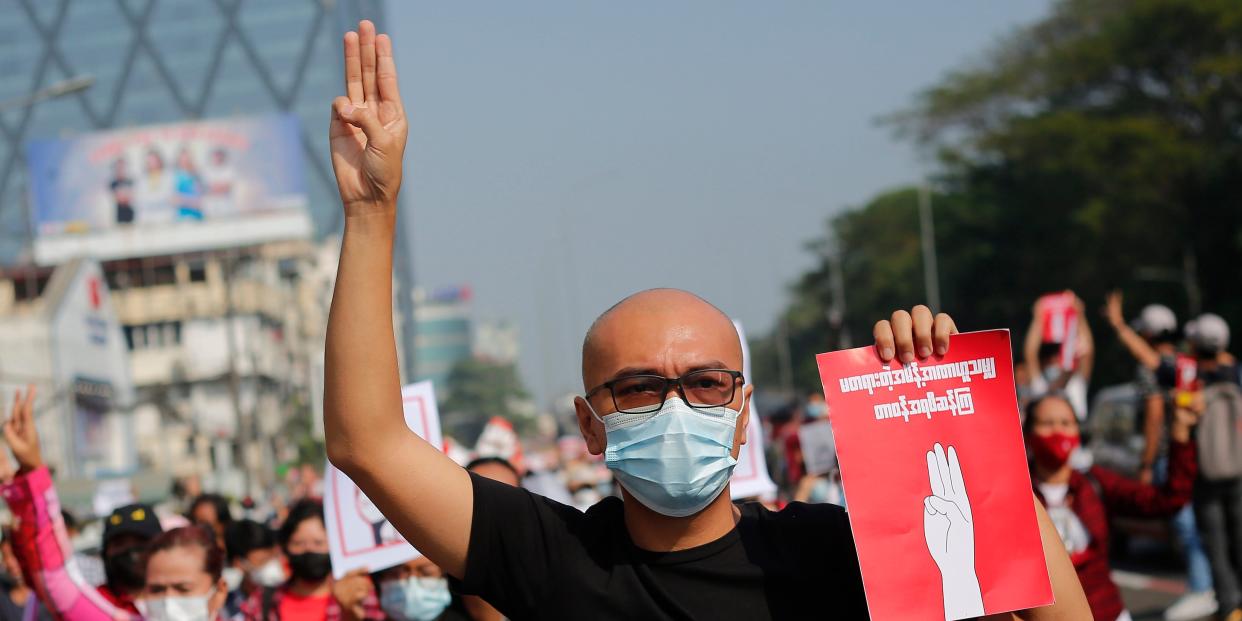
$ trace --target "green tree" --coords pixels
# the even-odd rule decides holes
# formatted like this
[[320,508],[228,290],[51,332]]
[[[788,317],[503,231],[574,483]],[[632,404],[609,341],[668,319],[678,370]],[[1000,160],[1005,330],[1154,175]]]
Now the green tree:
[[[1045,19],[1011,33],[980,61],[956,70],[923,92],[910,108],[887,119],[899,132],[939,158],[935,210],[942,299],[964,328],[998,327],[1025,328],[1034,297],[1069,286],[1088,302],[1092,321],[1107,289],[1125,289],[1130,314],[1147,301],[1166,302],[1185,320],[1194,308],[1220,313],[1237,329],[1242,325],[1242,185],[1235,181],[1242,157],[1242,3],[1224,0],[1061,0]],[[849,306],[847,323],[859,344],[870,332],[868,322],[922,297],[914,195],[908,190],[882,195],[862,208],[834,219],[829,228],[842,254]],[[786,318],[800,381],[814,380],[813,360],[797,352],[800,320],[820,350],[830,348],[822,309],[831,300],[826,262],[797,282]],[[1132,367],[1097,320],[1101,354],[1098,385],[1128,378]],[[757,354],[771,355],[770,344],[756,343]]]
[[446,430],[460,440],[469,441],[476,437],[484,424],[493,416],[499,416],[510,421],[521,435],[533,424],[533,411],[529,394],[522,383],[515,364],[468,358],[454,364],[446,383],[447,396],[440,405],[444,418]]

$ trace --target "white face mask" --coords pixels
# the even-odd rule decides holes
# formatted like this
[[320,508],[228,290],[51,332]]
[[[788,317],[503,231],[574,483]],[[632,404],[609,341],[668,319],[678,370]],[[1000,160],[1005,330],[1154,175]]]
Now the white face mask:
[[287,579],[284,567],[279,558],[272,558],[261,566],[250,573],[250,580],[261,587],[276,587],[284,583]]
[[215,592],[214,586],[207,594],[199,596],[169,596],[137,600],[135,604],[146,621],[208,621],[210,617],[207,603]]
[[244,572],[236,567],[228,567],[223,569],[222,576],[226,584],[226,588],[230,592],[237,590],[242,584],[244,576]]

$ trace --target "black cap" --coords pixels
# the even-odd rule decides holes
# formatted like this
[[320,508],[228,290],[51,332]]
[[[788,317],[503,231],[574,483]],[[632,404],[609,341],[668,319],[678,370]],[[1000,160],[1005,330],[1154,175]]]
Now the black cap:
[[132,504],[114,510],[105,520],[103,542],[105,546],[112,537],[127,534],[133,534],[148,539],[152,539],[162,533],[163,530],[153,509],[150,505],[142,504]]

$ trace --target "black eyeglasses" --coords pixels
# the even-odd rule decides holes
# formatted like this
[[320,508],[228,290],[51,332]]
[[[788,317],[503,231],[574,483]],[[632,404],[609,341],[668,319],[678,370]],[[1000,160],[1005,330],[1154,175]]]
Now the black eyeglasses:
[[669,378],[657,375],[638,374],[618,378],[599,385],[586,394],[587,400],[603,389],[609,389],[617,413],[651,413],[660,409],[671,386],[676,386],[678,394],[690,406],[696,408],[707,408],[727,405],[734,399],[738,381],[743,379],[743,374],[739,371],[724,369],[705,369],[691,372],[677,378]]

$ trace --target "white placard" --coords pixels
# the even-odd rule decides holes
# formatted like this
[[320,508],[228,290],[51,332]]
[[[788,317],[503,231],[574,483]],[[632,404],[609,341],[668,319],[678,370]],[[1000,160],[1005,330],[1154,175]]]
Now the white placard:
[[806,467],[806,473],[812,475],[822,475],[828,473],[837,468],[837,452],[830,422],[825,420],[801,424],[798,432],[803,460]]
[[[730,483],[731,498],[736,499],[758,497],[766,500],[775,499],[777,488],[769,475],[764,453],[764,444],[761,419],[752,399],[749,403],[749,419],[746,444],[742,447]],[[751,380],[749,349],[741,323],[735,320],[734,324],[740,338],[743,354],[743,373],[748,384]]]
[[[376,507],[347,476],[338,470],[329,461],[325,468],[325,486],[324,495],[325,517],[334,576],[339,578],[350,571],[360,568],[373,572],[398,565],[418,557],[420,553],[407,543]],[[442,449],[440,424],[432,382],[424,381],[404,387],[402,393],[405,420],[410,429],[437,448]]]
[[107,479],[98,482],[92,501],[92,507],[96,516],[107,516],[116,509],[136,502],[133,492],[133,488],[130,479]]

